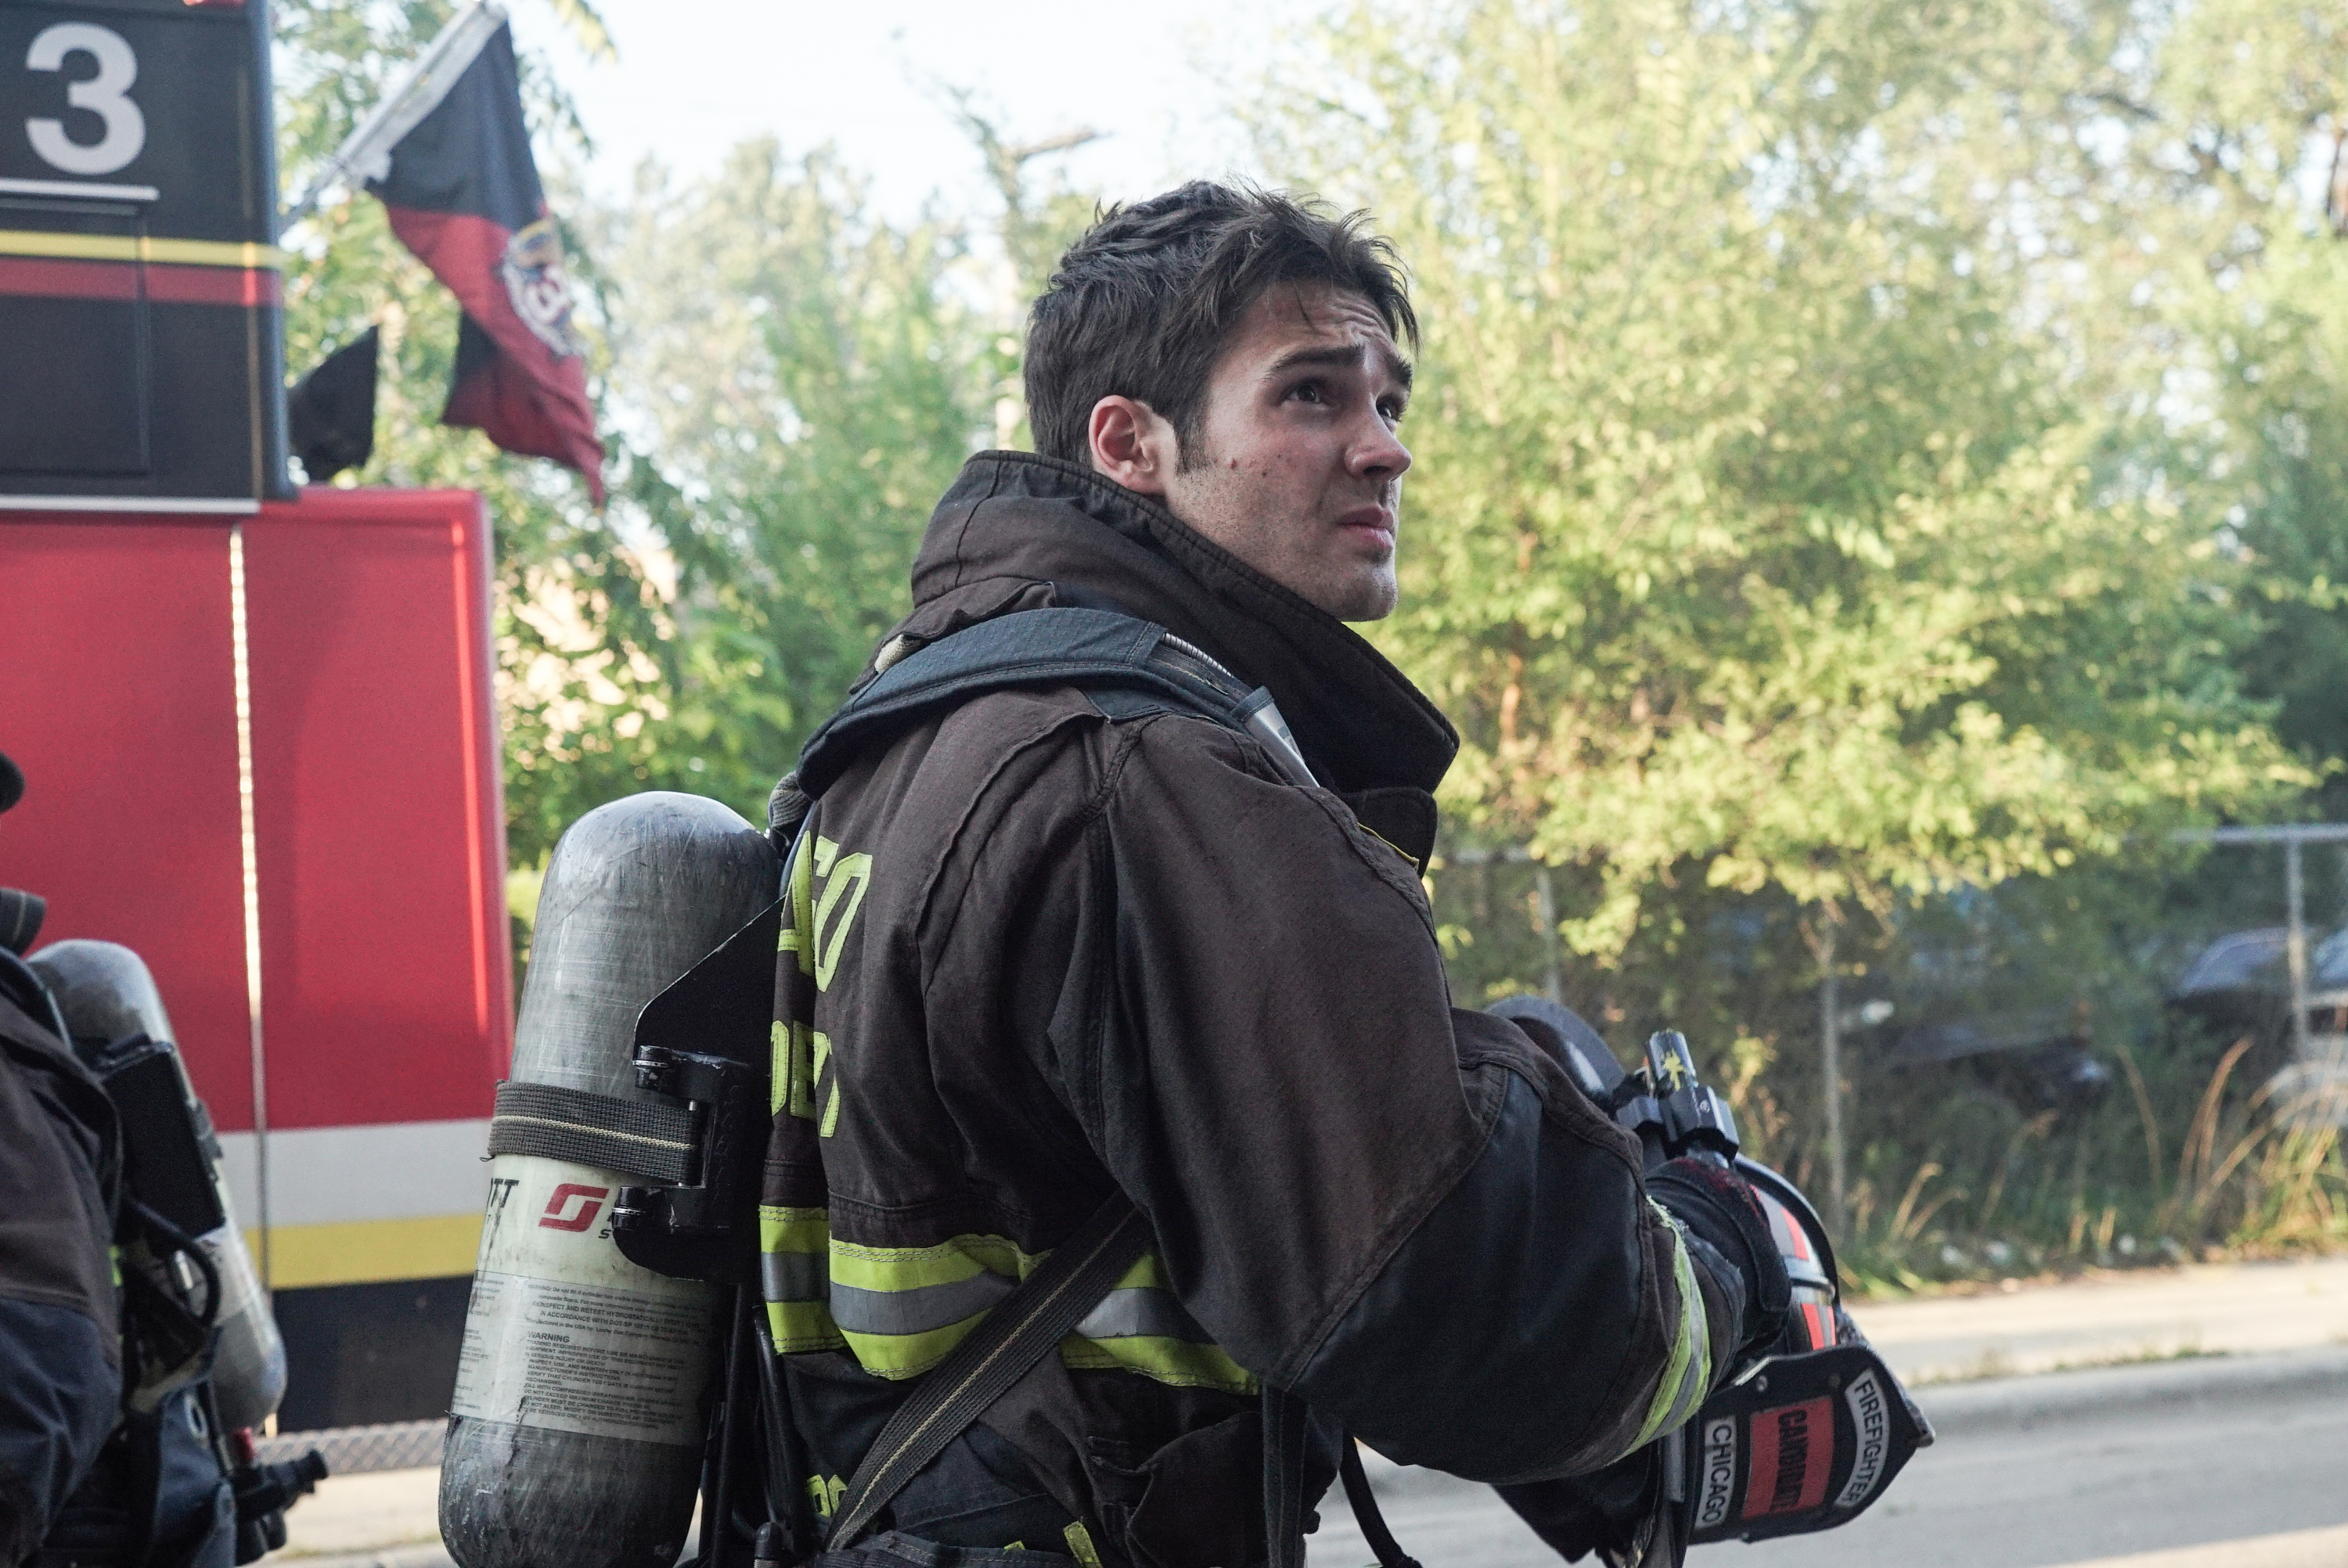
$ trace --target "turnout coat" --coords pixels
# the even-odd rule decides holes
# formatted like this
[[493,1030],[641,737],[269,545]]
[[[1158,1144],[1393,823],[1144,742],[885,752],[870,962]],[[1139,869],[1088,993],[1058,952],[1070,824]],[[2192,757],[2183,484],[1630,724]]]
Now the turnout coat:
[[1137,495],[1084,467],[1029,454],[976,456],[935,510],[912,572],[915,609],[883,644],[882,660],[990,618],[1065,604],[1120,610],[1160,624],[1274,696],[1319,784],[1291,784],[1252,736],[1174,712],[1116,719],[1076,689],[998,691],[824,770],[795,873],[778,993],[776,1111],[762,1191],[761,1240],[769,1323],[816,1468],[808,1491],[827,1514],[894,1406],[1038,1260],[1119,1189],[1147,1215],[1156,1245],[1074,1334],[895,1501],[891,1522],[905,1535],[953,1547],[1041,1549],[1159,1568],[1241,1564],[1261,1558],[1258,1380],[1301,1394],[1322,1423],[1312,1485],[1327,1486],[1341,1430],[1398,1460],[1500,1483],[1584,1471],[1613,1460],[1692,1411],[1737,1341],[1736,1307],[1643,1190],[1637,1149],[1514,1024],[1451,1002],[1421,876],[1457,735],[1434,706],[1359,635]]
[[104,1091],[47,1021],[48,1008],[12,954],[0,953],[0,1568],[12,1568],[32,1555],[70,1495],[89,1471],[117,1419],[121,1390],[120,1338],[110,1250],[119,1158],[116,1116]]

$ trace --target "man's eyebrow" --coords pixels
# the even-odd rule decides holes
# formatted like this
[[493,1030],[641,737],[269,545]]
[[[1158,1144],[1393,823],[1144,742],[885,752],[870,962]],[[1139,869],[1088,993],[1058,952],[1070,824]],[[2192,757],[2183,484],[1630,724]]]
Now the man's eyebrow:
[[[1280,356],[1267,368],[1267,379],[1301,368],[1352,369],[1358,365],[1361,353],[1359,345],[1326,345],[1294,349]],[[1407,392],[1413,384],[1414,366],[1389,347],[1379,351],[1387,373]]]

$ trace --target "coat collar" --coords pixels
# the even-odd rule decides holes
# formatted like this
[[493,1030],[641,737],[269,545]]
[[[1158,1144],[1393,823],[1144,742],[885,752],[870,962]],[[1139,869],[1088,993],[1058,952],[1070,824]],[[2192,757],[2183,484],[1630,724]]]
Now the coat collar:
[[1371,644],[1345,625],[1184,524],[1160,505],[1080,465],[1033,454],[991,451],[973,456],[940,503],[926,532],[911,574],[916,610],[896,630],[927,641],[998,613],[1054,603],[1104,602],[1153,621],[1203,648],[1245,680],[1269,687],[1317,775],[1342,794],[1399,788],[1432,793],[1458,749],[1457,733],[1440,712]]

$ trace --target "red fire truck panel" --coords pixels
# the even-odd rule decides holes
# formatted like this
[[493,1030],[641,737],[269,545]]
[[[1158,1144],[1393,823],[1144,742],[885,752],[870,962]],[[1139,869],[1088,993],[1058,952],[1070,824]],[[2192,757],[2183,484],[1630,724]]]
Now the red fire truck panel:
[[510,970],[487,600],[488,519],[470,493],[312,489],[247,518],[0,512],[0,743],[28,778],[26,800],[0,826],[0,880],[51,900],[44,940],[79,936],[123,941],[154,969],[195,1080],[224,1133],[242,1220],[278,1291],[390,1281],[450,1281],[469,1272],[478,1236],[487,1115],[511,1049]]

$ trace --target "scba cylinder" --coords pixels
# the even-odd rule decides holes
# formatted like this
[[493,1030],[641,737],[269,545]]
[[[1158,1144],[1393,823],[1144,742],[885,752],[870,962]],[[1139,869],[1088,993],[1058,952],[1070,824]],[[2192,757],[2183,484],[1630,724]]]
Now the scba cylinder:
[[27,960],[55,997],[77,1050],[86,1055],[140,1035],[171,1050],[190,1116],[205,1159],[225,1223],[195,1238],[219,1274],[221,1298],[216,1312],[211,1381],[219,1415],[225,1429],[259,1428],[275,1411],[284,1391],[287,1371],[284,1347],[240,1230],[221,1164],[221,1151],[209,1117],[178,1053],[172,1028],[150,970],[136,952],[118,943],[79,938],[57,941],[36,951]]
[[[440,1478],[440,1527],[448,1551],[465,1568],[672,1568],[682,1550],[696,1490],[723,1303],[718,1286],[660,1276],[627,1261],[613,1242],[609,1219],[625,1173],[565,1160],[509,1152],[491,1159],[489,1194]],[[633,1056],[635,1020],[644,1005],[759,913],[778,894],[778,859],[764,834],[721,804],[696,795],[650,792],[585,815],[558,842],[542,885],[518,1025],[511,1080],[642,1106],[659,1102],[636,1084]]]

